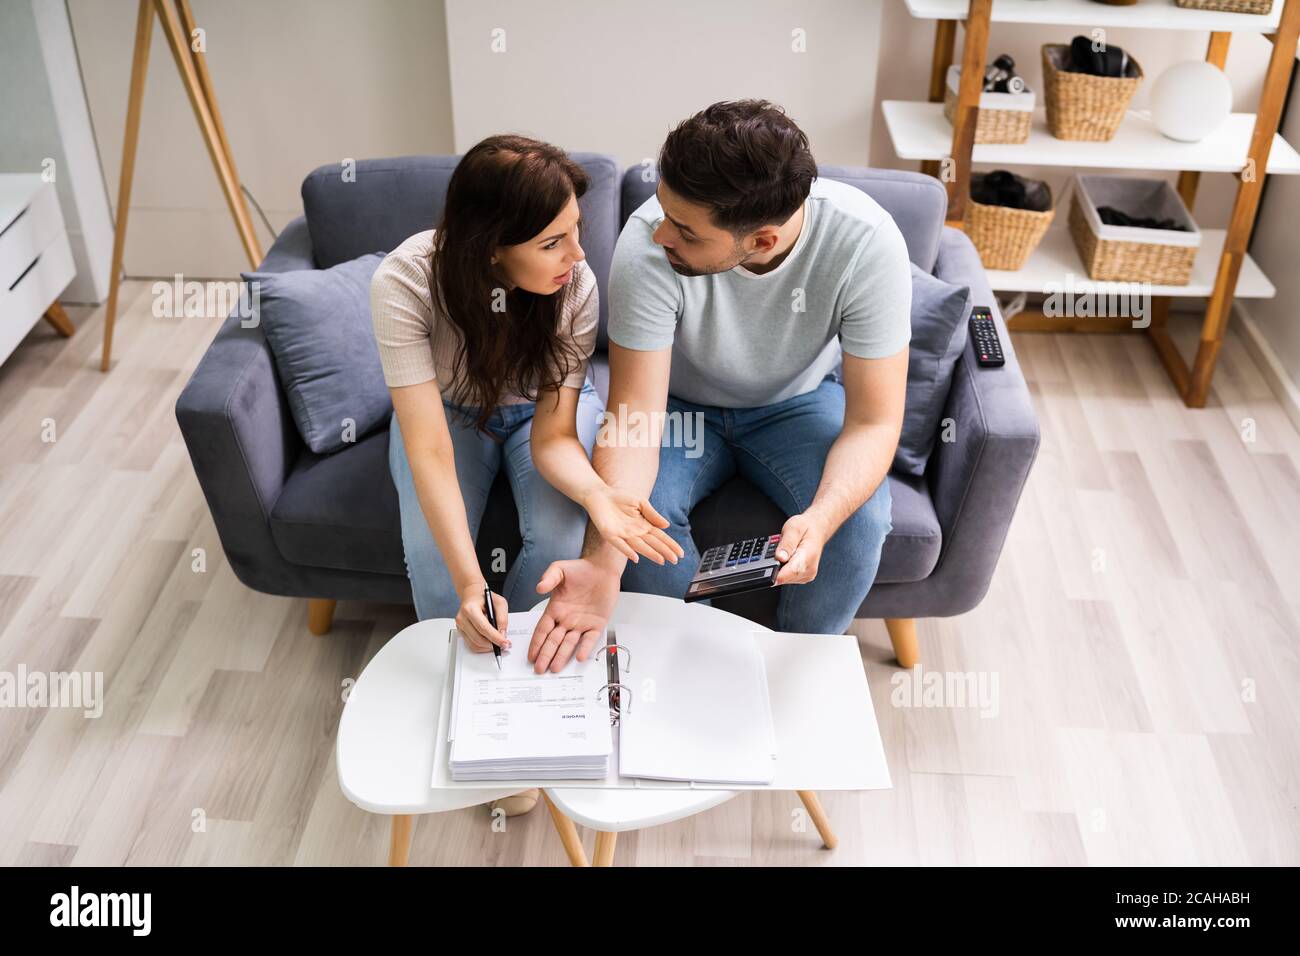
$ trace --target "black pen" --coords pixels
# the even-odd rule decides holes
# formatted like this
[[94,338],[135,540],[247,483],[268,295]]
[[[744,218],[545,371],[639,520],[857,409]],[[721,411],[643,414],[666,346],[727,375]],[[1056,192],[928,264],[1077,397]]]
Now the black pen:
[[[484,593],[485,613],[494,630],[499,630],[496,619],[490,588],[485,582]],[[492,648],[498,669],[501,670],[501,651],[500,646],[493,641]]]

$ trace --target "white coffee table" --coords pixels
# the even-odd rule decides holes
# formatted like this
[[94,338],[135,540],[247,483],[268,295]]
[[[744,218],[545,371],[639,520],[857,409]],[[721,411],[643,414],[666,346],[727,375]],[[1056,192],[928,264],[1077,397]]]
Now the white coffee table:
[[[546,788],[543,792],[550,802],[562,840],[566,838],[562,819],[597,830],[594,865],[611,866],[617,833],[673,822],[717,806],[738,795],[738,791],[714,790],[654,790]],[[670,627],[688,619],[691,626],[714,632],[769,630],[743,617],[702,604],[688,604],[680,600],[645,594],[623,593],[610,622],[616,632],[620,623],[653,621],[657,624]],[[837,841],[815,791],[797,791],[827,848],[835,848]],[[585,861],[576,859],[570,852],[570,861],[583,866]]]
[[[451,619],[432,619],[412,624],[393,637],[368,664],[349,694],[340,723],[336,751],[338,779],[344,795],[363,810],[393,816],[389,865],[406,865],[414,815],[474,806],[514,793],[519,789],[431,788],[436,734],[447,665]],[[574,822],[597,829],[595,865],[611,865],[617,833],[675,821],[721,804],[738,794],[728,790],[600,789],[547,788],[542,793],[571,864],[584,866],[588,863]],[[713,630],[762,630],[751,621],[714,608],[651,595],[623,593],[611,621],[616,631],[620,621],[666,621],[687,615]],[[798,791],[826,847],[833,848],[837,842],[814,791]]]

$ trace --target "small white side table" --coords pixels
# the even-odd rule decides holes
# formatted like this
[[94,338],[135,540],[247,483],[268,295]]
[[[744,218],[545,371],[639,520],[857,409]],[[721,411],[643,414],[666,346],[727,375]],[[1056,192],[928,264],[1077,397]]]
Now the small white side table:
[[64,337],[72,336],[74,328],[57,299],[77,273],[54,185],[38,174],[0,174],[0,363],[8,358],[35,324],[43,317]]
[[[389,865],[406,865],[414,815],[475,806],[516,792],[520,789],[431,788],[436,735],[449,655],[448,630],[455,625],[451,619],[432,619],[412,624],[393,637],[368,664],[349,693],[339,725],[336,760],[340,788],[350,801],[369,812],[392,815]],[[588,865],[574,821],[598,830],[594,864],[611,866],[617,833],[674,821],[716,806],[738,795],[736,791],[701,789],[545,789],[542,795],[571,864]],[[744,618],[710,607],[657,596],[626,593],[621,595],[611,622],[656,619],[685,614],[702,618],[711,630],[763,630]],[[814,791],[798,791],[826,847],[835,847],[836,839]]]

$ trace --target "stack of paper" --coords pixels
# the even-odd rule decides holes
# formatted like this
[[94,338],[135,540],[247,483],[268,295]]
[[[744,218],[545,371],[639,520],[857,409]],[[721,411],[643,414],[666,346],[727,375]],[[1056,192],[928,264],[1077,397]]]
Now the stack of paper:
[[531,635],[542,611],[510,614],[508,630],[514,649],[502,654],[500,670],[492,653],[473,653],[457,634],[453,696],[448,735],[452,780],[477,781],[529,779],[605,779],[613,747],[607,693],[600,689],[608,682],[604,656],[581,663],[572,658],[560,673],[535,674],[526,657]]
[[617,642],[631,653],[617,657],[628,669],[619,679],[634,688],[630,706],[623,707],[620,718],[619,767],[622,776],[679,781],[748,784],[771,783],[776,773],[777,746],[765,665],[751,634],[620,624]]

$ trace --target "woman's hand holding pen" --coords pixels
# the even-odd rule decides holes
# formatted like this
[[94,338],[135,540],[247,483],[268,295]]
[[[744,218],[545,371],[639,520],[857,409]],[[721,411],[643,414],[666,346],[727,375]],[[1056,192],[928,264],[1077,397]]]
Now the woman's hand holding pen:
[[463,636],[470,650],[481,653],[490,651],[494,643],[504,650],[510,649],[510,642],[507,636],[507,615],[508,609],[506,599],[501,594],[491,593],[498,628],[493,628],[485,613],[484,598],[485,581],[480,580],[461,589],[460,594],[461,604],[455,619],[456,628]]

